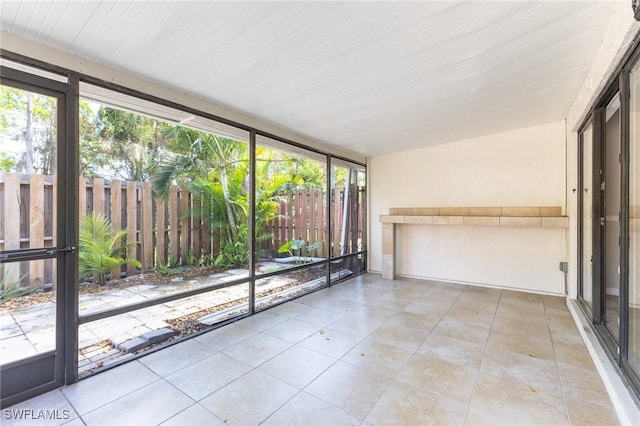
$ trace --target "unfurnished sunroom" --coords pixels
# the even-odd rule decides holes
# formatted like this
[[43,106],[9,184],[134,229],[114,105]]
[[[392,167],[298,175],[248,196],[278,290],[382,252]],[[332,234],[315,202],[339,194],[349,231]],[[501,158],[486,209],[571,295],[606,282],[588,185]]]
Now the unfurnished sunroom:
[[[640,173],[640,103],[640,25],[634,18],[636,2],[115,2],[8,2],[1,9],[0,234],[0,359],[2,405],[9,421],[27,408],[82,423],[131,422],[323,423],[323,412],[337,423],[497,423],[506,421],[531,423],[636,422],[640,389]],[[98,392],[113,376],[140,379],[107,397]],[[129,404],[153,393],[163,408],[132,409]]]

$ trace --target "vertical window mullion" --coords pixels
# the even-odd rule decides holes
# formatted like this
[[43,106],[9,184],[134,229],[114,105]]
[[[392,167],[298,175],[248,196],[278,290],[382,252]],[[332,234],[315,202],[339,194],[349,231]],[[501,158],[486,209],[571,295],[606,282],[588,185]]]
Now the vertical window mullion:
[[255,288],[256,248],[256,133],[253,129],[250,133],[249,144],[249,153],[250,157],[249,162],[249,242],[249,298],[248,305],[249,315],[255,314]]
[[621,164],[620,189],[620,292],[620,335],[619,339],[620,351],[619,362],[623,363],[628,359],[629,337],[629,265],[630,259],[629,254],[630,230],[629,226],[630,182],[630,98],[629,69],[625,68],[621,74],[619,82],[620,88],[620,127],[621,147],[620,160]]

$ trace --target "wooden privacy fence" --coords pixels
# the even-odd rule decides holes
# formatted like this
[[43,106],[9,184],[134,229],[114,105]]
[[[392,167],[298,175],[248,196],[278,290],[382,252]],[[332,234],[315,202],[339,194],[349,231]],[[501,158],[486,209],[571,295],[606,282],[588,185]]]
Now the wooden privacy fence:
[[[191,212],[204,209],[197,198],[185,188],[171,186],[167,202],[153,196],[151,182],[137,182],[79,177],[79,218],[93,212],[101,212],[111,220],[114,231],[126,229],[127,257],[140,260],[143,270],[150,270],[170,262],[174,264],[188,264],[204,256],[216,257],[219,253],[223,236],[219,228],[210,229],[202,217]],[[361,249],[365,211],[364,191],[352,184],[346,195],[349,215],[345,217],[345,190],[337,187],[333,190],[330,207],[334,226],[326,226],[326,196],[322,190],[297,190],[279,195],[279,214],[276,219],[268,222],[258,234],[271,236],[260,241],[257,248],[261,255],[275,256],[279,247],[291,239],[303,239],[309,243],[328,240],[329,231],[334,243],[330,249],[332,257],[342,254],[340,241],[345,240],[344,253],[351,253]],[[55,176],[0,173],[0,250],[48,247],[55,244]],[[19,282],[23,286],[39,287],[52,283],[55,274],[53,260],[44,260],[0,265],[3,282],[9,285]],[[112,270],[112,277],[136,273],[134,266],[129,265]],[[309,254],[324,257],[327,250],[324,246]],[[342,233],[346,222],[348,232]]]
[[[348,193],[341,187],[336,187],[332,190],[330,207],[332,220],[332,226],[327,226],[327,206],[326,195],[323,190],[311,190],[305,189],[290,191],[280,195],[278,217],[263,226],[262,232],[271,236],[257,244],[259,250],[276,250],[288,241],[296,239],[305,241],[309,244],[319,241],[328,242],[327,232],[331,233],[332,244],[329,251],[332,257],[355,252],[362,249],[363,239],[365,196],[364,189],[351,184]],[[308,255],[322,257],[326,256],[326,248],[322,247],[311,251]],[[345,217],[345,195],[348,204],[347,215]],[[342,251],[341,246],[343,239],[345,247]],[[346,224],[346,234],[342,234]]]

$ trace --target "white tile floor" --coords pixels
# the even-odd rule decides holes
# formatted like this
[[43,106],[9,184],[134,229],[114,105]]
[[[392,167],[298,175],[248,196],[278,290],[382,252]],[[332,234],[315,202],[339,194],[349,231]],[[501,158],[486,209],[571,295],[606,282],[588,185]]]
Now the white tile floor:
[[[618,424],[611,403],[562,298],[509,291],[414,280],[387,281],[374,274],[367,274],[296,300],[52,392],[17,405],[9,409],[57,410],[70,415],[57,421],[34,420],[33,424],[104,425],[357,425],[488,424],[601,425]],[[3,412],[2,425],[30,423],[12,420]]]

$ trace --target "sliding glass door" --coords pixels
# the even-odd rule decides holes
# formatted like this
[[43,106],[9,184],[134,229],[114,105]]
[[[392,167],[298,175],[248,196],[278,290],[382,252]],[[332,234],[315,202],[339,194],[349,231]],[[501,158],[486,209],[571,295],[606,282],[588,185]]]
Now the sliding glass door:
[[72,288],[67,285],[73,280],[68,274],[73,264],[73,230],[67,226],[67,208],[74,202],[66,197],[69,185],[67,172],[71,155],[64,154],[69,152],[66,116],[69,97],[65,84],[3,66],[0,92],[3,118],[0,124],[0,315],[2,322],[0,333],[0,374],[2,378],[1,393],[3,406],[61,385],[64,381],[68,334],[67,305]]

